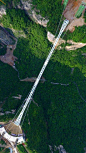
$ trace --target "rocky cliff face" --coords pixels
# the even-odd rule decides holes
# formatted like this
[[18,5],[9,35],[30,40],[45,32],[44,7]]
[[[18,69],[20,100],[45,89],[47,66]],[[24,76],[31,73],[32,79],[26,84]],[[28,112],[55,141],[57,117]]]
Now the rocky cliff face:
[[8,32],[4,27],[0,26],[0,41],[5,45],[11,45],[15,44],[14,37],[8,33]]
[[[31,19],[38,24],[42,25],[42,26],[46,27],[49,20],[43,17],[39,14],[37,14],[41,12],[35,8],[33,8],[34,6],[32,4],[32,0],[21,0],[21,4],[23,5],[23,8]],[[19,7],[19,6],[18,5],[18,7]]]
[[[17,58],[13,56],[13,50],[14,50],[16,46],[14,42],[14,38],[11,38],[13,37],[8,34],[4,27],[3,30],[0,28],[0,40],[2,43],[3,44],[7,45],[7,52],[4,56],[0,56],[0,60],[5,63],[8,63],[9,65],[14,66],[15,63],[14,62]],[[49,20],[44,18],[41,15],[37,14],[41,12],[35,8],[33,10],[32,0],[21,0],[21,3],[17,5],[17,8],[22,9],[24,9],[28,15],[32,20],[38,24],[42,25],[42,26],[46,27]],[[83,16],[78,19],[74,19],[68,26],[66,30],[68,30],[68,29],[73,32],[75,28],[75,26],[81,26],[85,24],[86,24],[86,23],[84,23],[83,15],[81,15]],[[82,42],[77,43],[72,41],[73,40],[69,41],[68,39],[67,43],[71,44],[69,45],[71,46],[67,46],[64,48],[68,51],[73,50],[77,50],[75,49],[81,48],[86,45],[86,43],[80,43]],[[48,31],[47,36],[48,40],[53,43],[55,42],[55,36],[49,32]],[[1,7],[0,5],[0,17],[2,17],[2,15],[6,15],[6,8],[3,4]],[[60,47],[57,49],[62,49],[62,47],[60,46],[62,43],[66,43],[67,42],[65,40],[61,39],[59,39],[59,41],[56,46],[56,49],[58,45]],[[69,9],[69,4],[73,3],[72,2],[71,0],[68,1],[71,2],[72,3],[69,3],[68,4],[64,12],[64,17],[66,12],[67,13]],[[24,33],[23,35],[20,35],[21,38],[21,36],[25,37]],[[15,31],[13,28],[12,31],[14,30]],[[18,41],[16,40],[15,40],[16,42]],[[19,33],[18,36],[19,38]],[[14,5],[13,7],[15,7]],[[83,54],[84,56],[84,53]],[[86,53],[85,54],[86,56]]]
[[[77,11],[81,3],[81,0],[78,0],[78,4],[76,0],[76,3],[75,0],[69,0],[65,10],[64,10],[63,14],[65,17],[66,18],[70,21],[70,23],[67,28],[66,30],[68,30],[72,32],[75,30],[75,26],[78,26],[76,27],[81,26],[86,25],[86,24],[83,17],[84,13],[83,14],[80,18],[77,19],[75,16],[75,14]],[[47,27],[47,22],[48,24],[49,20],[45,18],[40,15],[40,10],[37,10],[32,4],[32,0],[21,0],[22,7],[20,6],[17,7],[23,9],[24,9],[28,15],[32,20],[38,24],[43,25],[41,26]]]
[[6,15],[6,7],[3,5],[1,5],[0,8],[0,17],[3,17],[1,16]]
[[6,63],[13,67],[14,69],[15,67],[15,63],[14,63],[17,58],[17,56],[16,58],[13,54],[14,49],[15,50],[17,42],[17,39],[12,35],[8,33],[6,29],[0,26],[0,41],[2,45],[6,45],[7,47],[7,51],[5,55],[0,56],[0,60],[4,63]]
[[[47,27],[47,22],[48,24],[49,20],[43,17],[39,14],[40,12],[40,10],[38,10],[35,8],[34,7],[32,4],[32,0],[20,0],[20,3],[17,4],[17,8],[14,4],[11,5],[15,8],[22,9],[23,10],[24,9],[29,17],[35,22],[38,24],[43,25],[41,26]],[[6,15],[6,9],[5,5],[1,5],[0,8],[0,17],[3,17],[1,16]]]
[[75,49],[81,48],[85,46],[86,46],[86,43],[77,42],[79,43],[77,43],[71,40],[67,40],[67,44],[68,43],[72,46],[67,46],[64,48],[68,51],[73,50],[77,50]]

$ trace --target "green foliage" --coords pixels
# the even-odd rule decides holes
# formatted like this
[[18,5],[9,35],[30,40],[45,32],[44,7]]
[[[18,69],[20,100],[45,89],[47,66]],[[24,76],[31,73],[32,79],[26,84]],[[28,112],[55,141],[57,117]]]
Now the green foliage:
[[[43,60],[47,55],[49,51],[49,47],[46,35],[46,32],[43,27],[38,26],[40,25],[33,24],[31,23],[29,28],[27,28],[27,33],[28,31],[27,38],[28,39],[23,38],[19,38],[18,40],[17,47],[14,53],[14,55],[18,57],[19,61],[19,64],[17,64],[17,67],[19,71],[20,77],[20,78],[24,78],[28,76],[29,77],[33,76],[37,76],[39,71],[42,66],[44,60]],[[28,70],[29,68],[29,72]]]
[[22,153],[27,153],[27,152],[23,145],[18,145],[17,147],[19,152]]
[[3,99],[3,97],[7,97],[8,95],[8,93],[12,92],[12,88],[13,89],[15,85],[18,80],[17,75],[15,77],[16,72],[12,69],[14,68],[12,68],[8,65],[3,63],[0,61],[0,73],[1,71],[0,80],[1,85],[0,88],[0,98]]
[[[24,128],[25,134],[26,134],[28,139],[27,144],[32,151],[36,150],[37,153],[41,153],[41,152],[45,153],[47,150],[47,140],[48,142],[47,137],[47,130],[44,116],[43,111],[44,110],[40,107],[38,107],[32,103],[30,108],[29,109],[29,114],[27,114],[27,116],[23,125],[23,130]],[[30,126],[27,124],[28,118],[29,116],[30,122]],[[33,115],[31,115],[32,113],[32,108],[33,110]],[[35,126],[36,128],[33,127]]]
[[84,75],[85,77],[86,75],[86,68],[85,61],[86,63],[85,58],[86,57],[81,54],[86,53],[86,46],[81,49],[83,50],[79,49],[76,50],[72,51],[74,50],[68,51],[64,50],[66,49],[58,50],[58,48],[56,52],[53,56],[52,59],[55,61],[57,61],[63,64],[67,65],[72,68],[72,67],[76,67],[80,69],[80,70]]
[[2,47],[4,48],[0,48],[0,56],[5,54],[6,52],[6,46]]
[[0,144],[3,144],[1,145],[6,144],[4,140],[1,139],[0,142]]
[[60,20],[61,15],[63,10],[63,6],[61,4],[62,0],[56,0],[54,1],[52,0],[53,1],[49,0],[45,1],[47,0],[39,0],[41,1],[37,0],[36,1],[34,0],[33,1],[34,6],[35,4],[35,8],[36,6],[39,11],[40,9],[40,14],[44,17],[48,18],[49,20],[48,26],[47,29],[53,33],[55,34],[55,32],[57,28],[58,24]]
[[0,147],[0,151],[1,153],[3,152],[2,151],[4,152],[3,153],[10,153],[8,152],[10,151],[7,147],[4,151],[3,150],[3,149],[5,149]]
[[[4,4],[5,3],[5,0],[2,0],[3,2],[0,1],[0,7],[1,5],[6,5]],[[4,2],[4,3],[3,3]]]
[[4,3],[6,3],[6,7],[9,8],[13,7],[13,6],[18,4],[20,1],[21,0],[3,0]]
[[84,14],[85,22],[86,24],[86,9]]
[[6,11],[7,15],[5,16],[3,16],[2,20],[4,27],[10,27],[12,25],[13,28],[19,30],[26,28],[29,24],[30,23],[29,20],[28,16],[25,14],[24,10],[14,9],[7,9]]
[[69,30],[64,38],[68,40],[69,39],[71,39],[76,42],[81,42],[85,43],[86,41],[86,26],[84,25],[81,27],[75,27],[75,31],[72,33],[69,32]]
[[[49,153],[49,145],[53,146],[53,148],[55,144],[57,146],[62,144],[67,151],[71,153],[79,153],[83,152],[84,148],[86,145],[86,135],[85,137],[86,129],[85,131],[86,123],[86,103],[81,99],[74,82],[76,82],[79,88],[81,96],[86,99],[85,95],[86,89],[86,77],[85,79],[86,74],[85,57],[81,54],[86,52],[86,47],[82,47],[84,48],[69,52],[64,49],[59,51],[58,49],[55,51],[43,75],[46,80],[45,83],[39,83],[39,84],[33,98],[38,105],[37,106],[32,102],[26,116],[25,121],[22,127],[26,135],[27,140],[27,144],[30,149],[34,153],[34,152],[41,153]],[[18,58],[18,62],[16,62],[16,66],[19,72],[19,75],[21,79],[28,77],[37,77],[38,74],[49,52],[50,48],[50,44],[47,40],[46,36],[47,36],[46,32],[44,28],[39,26],[32,22],[28,23],[28,22],[22,14],[21,10],[18,15],[18,10],[12,8],[11,13],[7,9],[7,14],[5,22],[9,21],[3,25],[7,25],[11,24],[16,29],[23,29],[26,33],[27,38],[18,38],[18,42],[14,54]],[[12,68],[6,64],[0,62],[0,93],[0,101],[5,101],[3,107],[4,111],[14,109],[18,110],[23,101],[26,97],[30,91],[33,83],[29,82],[21,82],[18,77],[18,73]],[[84,32],[85,26],[84,28],[80,27],[75,29],[75,34],[67,34],[67,39],[72,39],[78,41],[85,42],[86,36],[85,38]],[[39,8],[42,7],[41,9],[46,12],[46,17],[48,13],[49,18],[50,15],[55,17],[55,15],[53,15],[55,6],[59,7],[56,1],[54,6],[52,2],[48,1],[40,1],[45,5],[41,6],[39,1]],[[7,121],[12,119],[14,115],[10,115],[0,116],[0,121]],[[23,95],[21,100],[13,99],[12,96],[16,96],[19,94]],[[69,84],[68,86],[64,86],[60,84],[55,85],[50,83],[53,82]],[[21,152],[25,152],[24,146],[20,145],[18,147]],[[75,67],[74,72],[71,76],[71,67]],[[52,13],[49,15],[48,9],[52,9]],[[47,5],[51,2],[52,7]],[[28,118],[30,121],[30,126],[28,123]],[[56,17],[61,14],[57,13]],[[19,17],[24,19],[19,19]],[[55,19],[53,17],[52,21]]]

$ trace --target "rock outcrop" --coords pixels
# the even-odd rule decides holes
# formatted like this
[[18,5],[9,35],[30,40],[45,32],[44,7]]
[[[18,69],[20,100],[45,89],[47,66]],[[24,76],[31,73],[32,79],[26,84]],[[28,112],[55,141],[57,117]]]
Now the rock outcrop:
[[[71,46],[67,46],[64,48],[68,51],[73,50],[77,50],[75,49],[81,48],[85,46],[86,46],[86,43],[77,42],[79,43],[77,43],[71,40],[67,40],[67,43],[71,44],[69,45]],[[48,40],[54,44],[56,38],[55,37],[52,33],[48,32],[47,35]],[[59,50],[63,48],[60,46],[60,45],[64,43],[65,45],[66,41],[60,38],[56,46],[56,49],[59,45],[59,49],[58,47]]]
[[[15,114],[16,108],[15,110],[7,111],[3,112],[5,113],[1,112],[0,111],[0,116],[6,115],[9,114]],[[0,121],[0,124],[5,123],[3,122],[1,123]]]
[[13,45],[8,45],[7,48],[7,53],[4,55],[0,56],[0,60],[4,63],[6,63],[13,67],[14,69],[15,67],[15,63],[14,63],[16,59],[17,61],[17,56],[16,58],[13,54],[13,50],[14,52],[15,46]]
[[85,46],[86,46],[86,43],[77,42],[77,43],[71,40],[67,40],[67,43],[71,44],[71,46],[67,46],[64,48],[68,51],[73,50],[77,50],[75,49],[81,48]]
[[52,153],[55,151],[55,153],[58,149],[59,153],[67,153],[63,146],[61,145],[58,146],[58,148],[55,144],[54,147],[50,145],[49,144],[49,148],[51,152]]
[[23,6],[23,8],[31,19],[38,24],[43,25],[41,26],[47,27],[47,22],[48,24],[49,20],[43,17],[39,14],[37,14],[41,12],[35,8],[33,8],[34,6],[32,4],[32,0],[26,0],[28,1],[24,0],[21,0],[21,2]]
[[14,45],[16,40],[14,36],[9,33],[4,27],[0,26],[0,42],[1,42],[5,45]]
[[[50,32],[48,30],[47,35],[48,40],[54,44],[54,43],[56,39],[54,35]],[[66,42],[66,41],[60,38],[57,44],[55,50],[57,47],[57,46],[61,45],[61,44]]]
[[[24,79],[19,80],[22,81],[31,82],[35,82],[36,81],[36,77],[34,77],[28,78],[28,77]],[[43,83],[46,81],[44,77],[43,77],[39,80]]]
[[0,60],[4,63],[6,63],[13,67],[14,69],[15,67],[15,62],[14,64],[15,60],[18,60],[16,59],[18,58],[13,55],[13,51],[15,50],[17,43],[17,39],[15,37],[8,33],[8,31],[4,28],[0,26],[0,41],[2,44],[7,46],[7,51],[5,55],[0,56]]
[[3,5],[1,5],[0,8],[0,17],[3,17],[1,16],[6,15],[6,7]]
[[67,153],[63,146],[61,145],[58,146],[59,153]]
[[21,100],[22,95],[19,94],[18,96],[13,96],[11,97],[17,99]]

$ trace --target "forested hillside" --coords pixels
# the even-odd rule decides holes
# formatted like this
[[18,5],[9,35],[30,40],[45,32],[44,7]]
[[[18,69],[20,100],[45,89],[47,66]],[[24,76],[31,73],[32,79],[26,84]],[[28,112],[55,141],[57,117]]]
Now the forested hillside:
[[[48,145],[52,146],[53,152],[58,153],[58,150],[55,151],[54,146],[63,145],[68,153],[84,153],[84,149],[86,146],[86,117],[86,95],[85,97],[86,89],[86,56],[81,54],[86,52],[86,47],[79,49],[71,51],[67,51],[64,49],[65,45],[62,45],[62,50],[56,49],[43,75],[46,81],[43,83],[40,82],[37,88],[33,97],[34,101],[39,105],[36,105],[32,102],[26,116],[23,126],[23,130],[26,136],[26,143],[28,148],[32,150],[32,153],[51,153]],[[16,48],[14,54],[18,59],[15,64],[17,71],[7,64],[0,62],[0,100],[3,112],[13,110],[11,109],[16,109],[16,113],[20,106],[30,91],[33,83],[29,82],[23,82],[19,80],[29,77],[37,77],[38,74],[50,50],[52,45],[47,39],[47,30],[49,30],[55,34],[61,15],[63,8],[61,5],[61,0],[50,1],[50,0],[45,1],[33,0],[33,4],[39,9],[42,16],[49,18],[49,23],[47,28],[43,28],[43,27],[35,23],[29,19],[24,10],[21,10],[12,8],[8,9],[10,5],[11,1],[4,0],[7,6],[7,15],[2,17],[1,22],[6,29],[11,33],[13,33],[13,29],[19,32],[22,30],[26,37],[18,37],[17,40],[18,40]],[[67,32],[64,37],[65,40],[71,39],[77,42],[86,42],[86,25],[81,27],[77,27],[73,33]],[[7,121],[13,118],[14,115],[8,114],[9,115],[0,116],[0,121]],[[4,48],[0,49],[0,55],[4,55],[6,51],[6,45]],[[22,96],[21,100],[12,98],[16,96],[20,94]],[[15,37],[15,31],[14,34]]]
[[54,35],[55,33],[60,20],[62,13],[64,9],[64,6],[61,4],[62,0],[54,0],[56,1],[46,0],[48,1],[44,0],[45,1],[39,0],[41,1],[37,0],[36,1],[34,0],[33,0],[33,4],[39,11],[40,9],[40,14],[44,17],[48,18],[49,20],[48,27],[47,25],[47,30],[51,31]]

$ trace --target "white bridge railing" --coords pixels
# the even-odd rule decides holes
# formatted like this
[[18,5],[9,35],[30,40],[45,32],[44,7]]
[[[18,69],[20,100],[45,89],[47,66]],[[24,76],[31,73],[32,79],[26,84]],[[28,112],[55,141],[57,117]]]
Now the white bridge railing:
[[28,97],[19,115],[14,123],[18,126],[20,125],[24,112],[28,104],[30,105],[32,97],[37,86],[39,82],[46,67],[52,55],[56,45],[59,40],[59,39],[61,36],[63,32],[67,26],[69,22],[69,20],[65,19],[63,23],[59,33],[53,46],[51,49],[51,50],[46,60],[45,61],[43,66],[34,84]]

